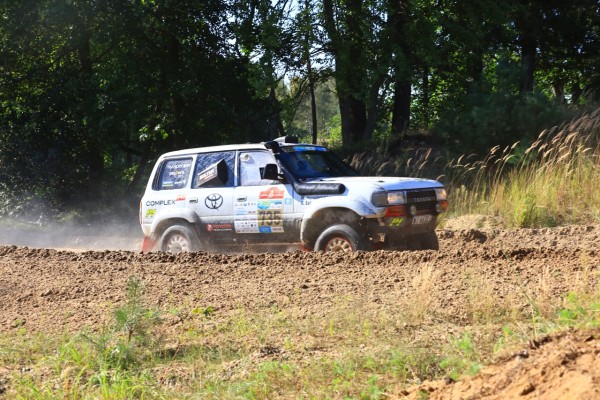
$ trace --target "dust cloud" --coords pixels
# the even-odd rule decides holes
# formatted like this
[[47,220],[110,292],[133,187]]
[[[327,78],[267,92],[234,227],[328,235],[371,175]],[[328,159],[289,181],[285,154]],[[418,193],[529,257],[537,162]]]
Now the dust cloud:
[[117,250],[140,251],[143,238],[142,230],[136,220],[113,222],[99,221],[92,221],[87,224],[55,221],[39,223],[24,219],[6,221],[0,220],[0,245],[26,246],[32,248],[48,248],[78,250]]

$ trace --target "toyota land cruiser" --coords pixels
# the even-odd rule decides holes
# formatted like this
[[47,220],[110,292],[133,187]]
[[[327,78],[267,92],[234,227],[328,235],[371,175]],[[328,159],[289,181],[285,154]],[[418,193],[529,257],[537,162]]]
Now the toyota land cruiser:
[[261,244],[290,246],[295,245],[315,251],[349,251],[379,249],[439,249],[435,228],[439,217],[448,207],[446,191],[442,184],[433,180],[391,177],[363,177],[324,146],[297,143],[296,138],[285,137],[259,144],[228,145],[184,150],[164,154],[157,161],[140,204],[140,222],[144,235],[143,251],[159,250],[174,253],[235,246]]

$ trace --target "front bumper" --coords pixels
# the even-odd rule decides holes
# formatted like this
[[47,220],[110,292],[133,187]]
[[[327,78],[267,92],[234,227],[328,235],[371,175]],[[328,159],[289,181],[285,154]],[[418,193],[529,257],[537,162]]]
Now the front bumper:
[[407,247],[411,237],[435,231],[439,216],[447,209],[447,202],[432,202],[428,204],[409,204],[398,207],[388,207],[384,216],[368,219],[368,229],[373,245],[380,248],[399,249]]

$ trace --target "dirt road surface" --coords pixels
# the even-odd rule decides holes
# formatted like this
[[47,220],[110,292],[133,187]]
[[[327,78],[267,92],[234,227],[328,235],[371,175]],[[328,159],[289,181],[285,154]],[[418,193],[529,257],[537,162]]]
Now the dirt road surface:
[[[104,324],[115,304],[125,300],[126,281],[133,275],[144,282],[149,305],[164,309],[175,304],[190,303],[213,307],[218,315],[226,315],[242,307],[250,311],[275,305],[281,309],[293,306],[299,318],[325,314],[342,295],[363,301],[367,310],[393,307],[414,288],[414,277],[426,268],[435,272],[436,280],[428,302],[445,317],[458,321],[470,319],[464,312],[469,299],[469,280],[465,278],[465,271],[479,271],[500,303],[516,291],[528,290],[559,297],[581,285],[583,273],[589,285],[595,285],[600,264],[600,225],[536,229],[506,230],[489,227],[478,229],[462,229],[458,225],[439,232],[441,247],[439,252],[362,252],[347,254],[301,252],[252,254],[220,254],[202,253],[173,255],[158,253],[145,254],[129,251],[71,251],[10,246],[0,247],[0,332],[8,332],[24,326],[28,332],[74,332],[86,327],[93,329]],[[583,334],[553,340],[555,346],[567,348],[570,340],[586,346],[587,361],[600,359],[599,335]],[[466,396],[444,395],[442,390],[433,384],[428,390],[442,398],[481,398],[465,389]],[[589,384],[597,388],[600,383],[600,372],[597,366],[589,369]],[[523,398],[533,391],[523,387]],[[474,380],[471,385],[481,385]]]

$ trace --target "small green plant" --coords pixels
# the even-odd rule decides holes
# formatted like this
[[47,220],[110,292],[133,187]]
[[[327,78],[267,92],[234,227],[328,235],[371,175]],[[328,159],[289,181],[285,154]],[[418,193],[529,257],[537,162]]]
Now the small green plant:
[[373,375],[368,378],[367,386],[360,394],[360,398],[366,400],[376,400],[384,398],[385,392],[382,388],[380,388],[378,384],[379,378],[377,375]]
[[140,362],[139,358],[154,344],[154,339],[151,334],[151,330],[159,321],[159,316],[157,311],[147,308],[143,296],[143,284],[137,277],[130,277],[127,283],[125,304],[115,309],[113,316],[114,320],[112,326],[108,326],[98,334],[84,333],[80,336],[93,346],[100,369],[130,369]]
[[567,296],[566,300],[567,306],[558,312],[557,322],[560,326],[573,327],[596,327],[600,326],[600,298],[590,299],[587,301],[580,295],[574,292],[570,292]]
[[451,345],[448,351],[448,355],[440,361],[440,366],[452,380],[458,380],[460,376],[464,374],[473,375],[477,373],[481,368],[481,357],[470,333],[464,333],[463,335],[451,341]]
[[114,313],[115,327],[115,331],[125,332],[127,336],[127,345],[135,338],[139,343],[144,343],[148,338],[149,331],[158,321],[158,313],[146,307],[144,302],[142,281],[135,277],[130,277],[127,284],[127,299],[124,305],[116,309]]

